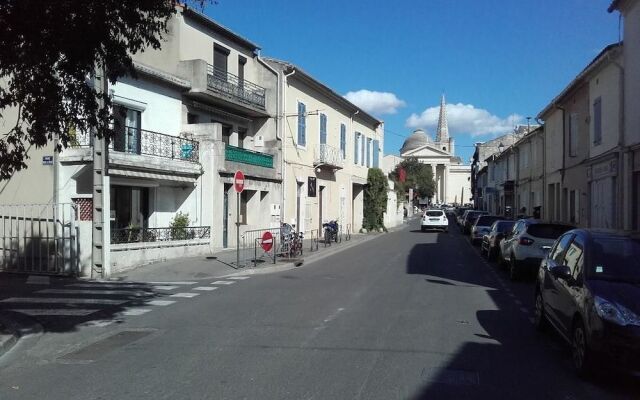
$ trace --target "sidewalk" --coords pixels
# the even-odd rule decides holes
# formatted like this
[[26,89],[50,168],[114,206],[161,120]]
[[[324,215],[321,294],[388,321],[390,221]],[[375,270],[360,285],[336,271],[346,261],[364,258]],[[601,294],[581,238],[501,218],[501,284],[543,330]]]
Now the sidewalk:
[[232,275],[266,273],[294,268],[354,246],[377,237],[385,233],[371,233],[369,234],[352,234],[350,240],[343,239],[341,243],[334,243],[325,247],[324,243],[318,243],[318,250],[310,251],[311,243],[305,239],[302,258],[296,259],[277,257],[274,265],[272,258],[264,257],[254,267],[248,256],[243,255],[246,266],[236,267],[236,253],[235,249],[226,250],[205,256],[169,260],[157,263],[144,265],[137,268],[112,275],[111,279],[116,280],[142,282],[196,281]]

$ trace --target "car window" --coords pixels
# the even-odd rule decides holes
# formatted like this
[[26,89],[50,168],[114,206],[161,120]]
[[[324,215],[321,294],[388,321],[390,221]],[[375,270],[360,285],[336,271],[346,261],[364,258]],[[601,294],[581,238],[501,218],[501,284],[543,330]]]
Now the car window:
[[515,224],[515,222],[513,221],[501,221],[496,223],[498,224],[497,230],[502,233],[506,233],[513,229],[513,227]]
[[443,215],[443,212],[441,211],[437,211],[438,210],[434,211],[427,211],[426,214],[427,216],[432,217],[439,217]]
[[569,245],[566,251],[564,256],[564,260],[562,264],[567,266],[570,268],[572,275],[574,275],[579,266],[579,263],[582,258],[583,252],[583,247],[577,240],[573,240]]
[[551,257],[557,265],[562,265],[564,261],[563,257],[564,253],[567,248],[573,237],[573,234],[567,234],[558,240],[553,250]]
[[590,251],[590,261],[586,273],[589,278],[620,281],[634,283],[640,283],[640,240],[627,237],[613,236],[602,236],[593,238]]
[[521,228],[521,226],[525,223],[521,221],[518,222],[514,224],[512,232],[513,235],[517,235],[519,232]]
[[528,226],[527,231],[528,234],[535,237],[545,239],[557,239],[558,237],[572,228],[571,226],[556,224],[544,224],[532,224]]
[[490,216],[480,215],[477,220],[476,225],[481,226],[490,226],[496,221],[500,219],[500,217],[494,216]]

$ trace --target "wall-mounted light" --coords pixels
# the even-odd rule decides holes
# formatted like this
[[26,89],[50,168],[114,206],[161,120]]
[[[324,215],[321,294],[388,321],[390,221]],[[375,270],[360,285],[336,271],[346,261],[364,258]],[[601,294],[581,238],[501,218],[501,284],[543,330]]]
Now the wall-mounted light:
[[503,143],[501,141],[498,147],[499,151],[499,152],[503,152],[505,147]]

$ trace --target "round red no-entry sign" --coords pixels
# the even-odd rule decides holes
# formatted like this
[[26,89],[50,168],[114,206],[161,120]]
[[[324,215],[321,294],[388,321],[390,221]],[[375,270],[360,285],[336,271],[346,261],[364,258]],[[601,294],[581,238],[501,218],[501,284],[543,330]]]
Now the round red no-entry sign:
[[264,251],[267,252],[271,250],[273,246],[273,236],[271,232],[267,231],[263,233],[261,240],[261,246]]
[[242,193],[244,188],[244,183],[245,179],[244,175],[242,171],[239,170],[235,172],[234,177],[234,188],[237,193]]

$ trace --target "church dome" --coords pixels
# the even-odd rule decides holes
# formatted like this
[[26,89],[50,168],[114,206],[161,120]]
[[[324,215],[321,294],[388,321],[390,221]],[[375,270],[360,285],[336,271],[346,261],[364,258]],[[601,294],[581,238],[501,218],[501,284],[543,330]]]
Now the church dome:
[[421,129],[417,129],[406,139],[400,151],[401,155],[402,154],[409,151],[414,150],[425,145],[433,143],[431,136]]

